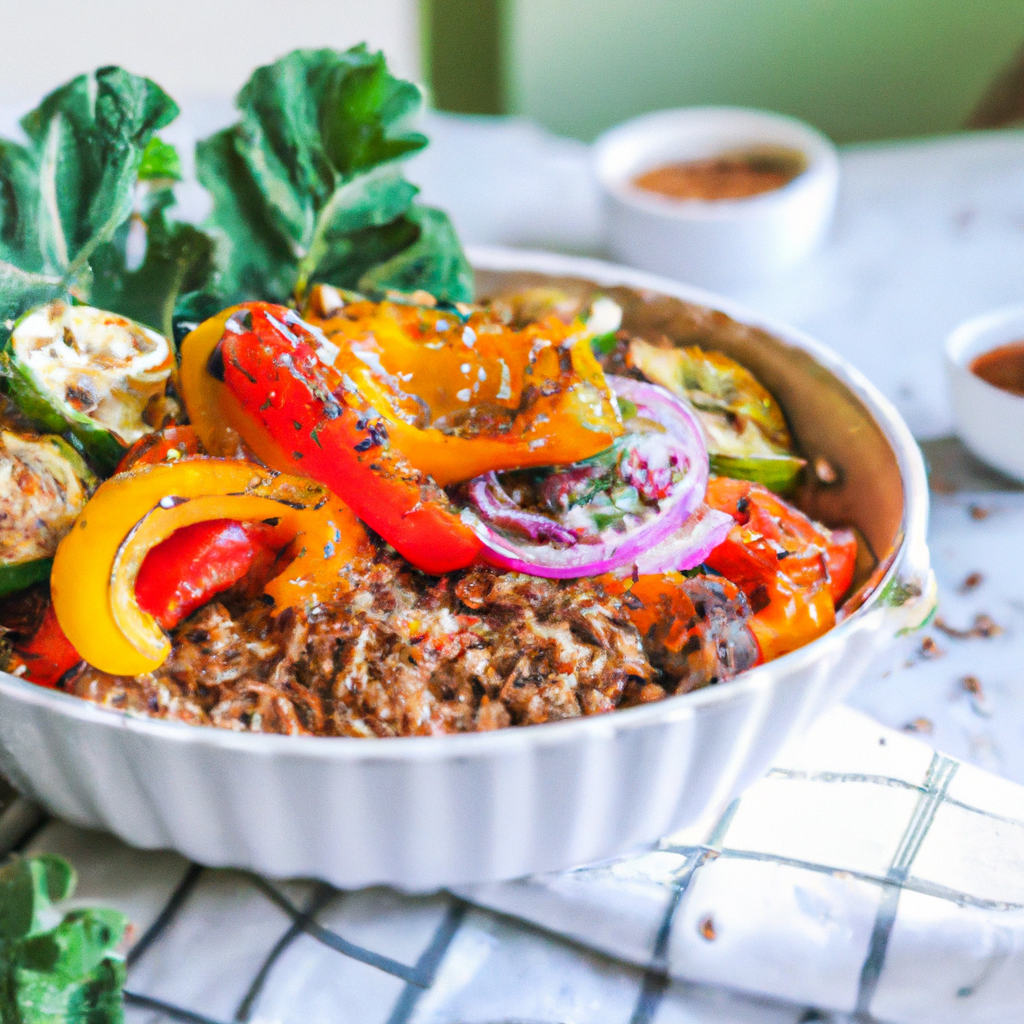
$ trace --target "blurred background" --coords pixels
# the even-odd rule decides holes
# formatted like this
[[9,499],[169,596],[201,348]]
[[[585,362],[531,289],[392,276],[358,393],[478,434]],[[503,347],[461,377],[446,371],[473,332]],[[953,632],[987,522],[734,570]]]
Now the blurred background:
[[983,103],[994,104],[990,89],[1006,68],[1000,110],[1016,96],[1014,62],[1024,37],[1024,4],[1017,0],[525,0],[292,0],[285,6],[271,0],[213,0],[181,4],[135,0],[0,0],[7,37],[17,39],[0,64],[0,102],[27,103],[72,75],[107,62],[147,74],[183,100],[233,95],[255,64],[270,61],[297,46],[326,45],[344,47],[363,39],[386,51],[396,73],[428,81],[438,109],[474,113],[522,114],[559,133],[589,140],[606,127],[648,109],[701,103],[729,103],[780,110],[810,121],[841,142],[935,134],[965,126]]

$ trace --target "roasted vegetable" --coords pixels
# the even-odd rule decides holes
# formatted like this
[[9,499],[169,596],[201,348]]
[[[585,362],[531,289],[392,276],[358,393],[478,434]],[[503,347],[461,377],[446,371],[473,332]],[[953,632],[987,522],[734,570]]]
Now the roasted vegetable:
[[34,684],[51,688],[56,687],[62,677],[82,661],[82,657],[66,637],[54,613],[52,604],[47,604],[42,620],[34,634],[29,638],[14,644],[7,670],[15,673]]
[[59,300],[28,313],[17,323],[0,356],[0,369],[10,394],[23,413],[41,429],[58,433],[71,432],[92,462],[102,473],[112,472],[130,444],[162,423],[168,411],[165,393],[175,360],[168,339],[123,317],[87,306],[71,305]]
[[329,487],[365,522],[417,568],[439,575],[471,564],[480,550],[480,542],[445,494],[426,474],[418,471],[390,445],[387,425],[350,380],[346,380],[322,353],[323,334],[314,334],[291,310],[268,304],[253,304],[226,320],[222,339],[211,360],[211,369],[223,374],[225,383],[245,414],[239,433],[269,465],[281,470],[312,477]]
[[711,507],[732,515],[736,523],[725,540],[706,557],[706,564],[744,590],[754,614],[749,624],[758,642],[763,659],[767,661],[805,645],[828,631],[835,623],[835,610],[851,583],[857,555],[857,541],[850,530],[828,530],[757,483],[717,477],[709,483],[706,500]]
[[77,452],[60,437],[22,435],[3,430],[0,434],[0,596],[14,593],[48,577],[52,558],[62,537],[67,533],[96,485],[96,479]]
[[139,569],[135,587],[135,596],[141,610],[152,617],[165,630],[169,630],[218,594],[240,582],[261,562],[268,567],[275,562],[280,545],[272,525],[260,522],[246,522],[230,519],[213,519],[193,523],[177,530],[147,553]]
[[390,444],[413,465],[444,487],[492,471],[573,463],[606,449],[624,431],[614,395],[591,350],[589,332],[581,321],[566,323],[552,315],[515,332],[482,311],[463,317],[439,310],[391,303],[349,302],[324,310],[324,296],[318,293],[314,307],[324,311],[319,317],[311,310],[306,321],[323,332],[337,351],[324,355],[384,419]]
[[806,461],[794,454],[792,441],[782,410],[773,397],[747,369],[723,354],[693,346],[688,348],[658,347],[636,337],[629,344],[629,357],[633,365],[650,380],[689,400],[699,416],[706,433],[711,469],[715,474],[759,482],[777,492],[784,493],[792,488]]
[[359,46],[342,53],[328,49],[295,51],[273,64],[256,70],[237,98],[241,121],[198,144],[196,172],[215,202],[207,227],[220,239],[222,305],[249,300],[286,302],[302,297],[312,283],[323,282],[376,295],[425,289],[441,301],[470,301],[473,276],[446,214],[413,204],[417,189],[403,178],[398,159],[425,147],[427,139],[406,127],[423,102],[419,87],[390,76],[383,55]]
[[[292,545],[287,563],[265,589],[279,609],[324,601],[348,587],[342,573],[368,543],[364,530],[349,510],[313,481],[274,474],[242,461],[199,457],[142,467],[102,483],[56,552],[51,583],[53,604],[59,622],[70,641],[90,664],[115,674],[134,675],[153,670],[166,659],[171,645],[154,616],[139,606],[135,583],[149,553],[176,532],[197,523],[224,519],[261,522],[274,528],[278,550]],[[195,566],[194,545],[178,548],[177,566]],[[172,596],[184,573],[168,568],[168,591]],[[210,582],[200,582],[199,589],[209,594]]]

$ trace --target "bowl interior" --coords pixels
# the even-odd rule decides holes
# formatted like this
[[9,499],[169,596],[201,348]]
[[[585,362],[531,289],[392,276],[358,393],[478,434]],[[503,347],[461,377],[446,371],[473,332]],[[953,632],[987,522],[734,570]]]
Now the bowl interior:
[[[856,592],[846,603],[847,610],[858,606],[893,560],[903,540],[905,493],[899,463],[892,444],[858,395],[808,353],[761,328],[738,322],[722,312],[681,299],[627,287],[599,286],[585,279],[519,271],[477,270],[477,291],[482,299],[536,287],[557,288],[585,302],[598,293],[611,297],[623,307],[623,328],[655,344],[666,338],[672,345],[697,345],[722,352],[749,368],[780,402],[795,438],[810,467],[796,500],[808,514],[829,526],[854,527],[865,542],[855,579]],[[835,474],[835,482],[825,483],[811,470],[821,459]]]

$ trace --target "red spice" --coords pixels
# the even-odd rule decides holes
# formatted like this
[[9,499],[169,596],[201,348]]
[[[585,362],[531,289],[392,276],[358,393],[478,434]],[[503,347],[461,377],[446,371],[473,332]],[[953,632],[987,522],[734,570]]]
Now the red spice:
[[1024,397],[1024,341],[1018,341],[995,348],[974,358],[969,365],[971,372],[993,386],[1017,395]]

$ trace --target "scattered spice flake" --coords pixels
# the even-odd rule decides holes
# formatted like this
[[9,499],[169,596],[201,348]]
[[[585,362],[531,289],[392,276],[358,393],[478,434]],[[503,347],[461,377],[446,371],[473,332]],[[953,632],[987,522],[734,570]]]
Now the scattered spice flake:
[[976,696],[982,696],[982,687],[979,679],[973,675],[966,675],[960,680],[960,684],[965,691]]
[[931,636],[925,636],[921,642],[919,653],[921,658],[928,659],[935,659],[944,656],[945,651],[939,647]]
[[947,478],[934,472],[929,478],[929,485],[931,490],[938,494],[952,494],[956,493],[958,489],[956,485]]
[[967,630],[958,629],[949,625],[940,617],[936,617],[934,623],[935,627],[948,636],[955,639],[988,639],[1001,634],[1005,630],[986,614],[982,613],[975,616],[973,625]]
[[934,730],[934,724],[929,718],[921,716],[914,719],[906,723],[902,728],[903,732],[919,733],[931,735]]
[[981,717],[991,717],[991,711],[988,706],[980,681],[975,675],[968,675],[960,678],[960,686],[968,695],[972,710]]
[[976,521],[981,521],[989,517],[992,511],[976,504],[969,505],[968,511],[971,518]]
[[713,941],[717,938],[717,934],[712,916],[708,915],[700,921],[698,928],[699,934],[707,941]]
[[983,574],[978,571],[973,571],[965,578],[960,587],[960,592],[965,594],[974,590],[982,584],[985,578]]

